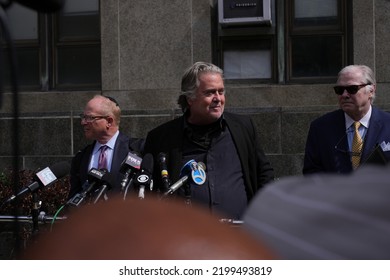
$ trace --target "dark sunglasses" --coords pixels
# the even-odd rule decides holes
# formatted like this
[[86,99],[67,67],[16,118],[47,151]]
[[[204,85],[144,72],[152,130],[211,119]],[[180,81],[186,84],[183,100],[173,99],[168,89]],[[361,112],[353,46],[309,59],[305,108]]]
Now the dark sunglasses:
[[341,95],[343,94],[345,90],[350,94],[355,94],[362,88],[368,85],[370,85],[370,83],[366,83],[366,84],[357,85],[343,86],[334,86],[334,90],[337,95]]

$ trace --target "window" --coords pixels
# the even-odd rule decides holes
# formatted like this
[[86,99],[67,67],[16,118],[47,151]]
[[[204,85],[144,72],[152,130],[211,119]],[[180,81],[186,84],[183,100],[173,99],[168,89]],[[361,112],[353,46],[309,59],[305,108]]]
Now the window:
[[288,48],[287,53],[288,55],[287,62],[289,66],[287,72],[289,81],[298,81],[303,80],[312,81],[316,80],[325,81],[330,78],[333,81],[338,72],[347,62],[347,55],[348,43],[346,35],[346,21],[344,1],[332,0],[295,0],[291,1],[286,1],[286,7],[288,18],[288,24],[286,40]]
[[272,73],[271,71],[272,67],[272,40],[246,37],[238,41],[236,40],[225,40],[223,44],[224,53],[223,54],[224,76],[228,79],[272,79]]
[[[13,37],[16,52],[19,86],[21,90],[40,90],[44,91],[53,90],[67,90],[100,89],[101,85],[100,25],[99,0],[67,0],[62,10],[55,14],[42,14],[17,4],[13,4],[6,10],[9,20],[9,28]],[[4,87],[9,87],[9,69],[8,60],[5,59],[4,76]],[[4,59],[9,54],[9,50],[3,39]]]
[[[351,49],[349,35],[347,31],[350,17],[347,12],[350,1],[342,0],[274,0],[271,2],[271,24],[247,24],[243,21],[235,26],[218,24],[215,54],[215,62],[223,68],[227,82],[234,83],[258,82],[263,83],[312,83],[333,82],[339,70],[351,61],[349,54]],[[246,0],[244,5],[255,6],[265,3],[261,0]],[[243,0],[222,0],[231,5],[239,2],[243,4]]]

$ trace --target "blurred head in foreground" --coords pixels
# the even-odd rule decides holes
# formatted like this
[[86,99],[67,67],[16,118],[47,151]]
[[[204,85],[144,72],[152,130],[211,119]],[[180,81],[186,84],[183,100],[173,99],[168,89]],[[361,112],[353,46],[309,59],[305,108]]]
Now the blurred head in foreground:
[[248,235],[239,228],[220,223],[217,219],[201,209],[185,207],[181,204],[162,202],[155,200],[129,200],[111,199],[107,202],[76,209],[66,220],[55,225],[52,232],[41,234],[36,242],[27,249],[23,259],[39,259],[43,260],[56,259],[87,259],[92,260],[129,259],[211,259],[274,259],[274,255],[263,245]]
[[318,260],[340,260],[345,259],[349,260],[390,259],[390,206],[389,199],[390,195],[389,180],[390,166],[365,165],[360,167],[352,174],[314,174],[306,177],[294,176],[284,178],[269,185],[260,192],[251,204],[243,218],[244,222],[243,227],[264,242],[282,259]]

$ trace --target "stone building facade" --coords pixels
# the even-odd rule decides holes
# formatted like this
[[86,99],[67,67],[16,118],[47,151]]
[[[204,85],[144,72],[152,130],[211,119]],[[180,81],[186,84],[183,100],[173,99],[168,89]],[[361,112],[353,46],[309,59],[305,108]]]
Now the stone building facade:
[[[141,0],[100,0],[102,88],[97,91],[67,91],[19,92],[19,117],[20,169],[31,169],[44,167],[61,160],[70,160],[77,150],[85,145],[78,116],[87,100],[95,94],[105,94],[115,97],[119,102],[123,111],[121,130],[135,137],[145,137],[147,132],[154,127],[181,114],[176,102],[180,87],[180,79],[183,71],[195,61],[214,61],[213,15],[215,11],[216,1],[208,0],[177,0],[163,1]],[[275,169],[277,177],[301,175],[304,147],[309,124],[317,116],[336,108],[337,99],[331,89],[334,82],[325,83],[227,83],[227,99],[226,110],[251,115],[255,120],[264,149]],[[351,33],[353,45],[351,59],[354,64],[365,64],[373,68],[376,73],[378,83],[376,105],[383,109],[389,109],[390,97],[390,62],[389,27],[390,2],[386,0],[353,0],[351,13],[353,23]],[[12,164],[13,154],[13,144],[10,140],[14,128],[13,115],[13,94],[5,92],[3,96],[3,104],[0,110],[1,143],[0,148],[0,169],[8,167]],[[276,5],[282,0],[273,0],[271,4]]]

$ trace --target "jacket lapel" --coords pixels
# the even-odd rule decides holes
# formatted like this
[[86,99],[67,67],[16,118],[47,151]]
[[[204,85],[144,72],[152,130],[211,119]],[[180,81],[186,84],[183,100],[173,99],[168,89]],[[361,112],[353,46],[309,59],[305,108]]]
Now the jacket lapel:
[[119,134],[115,145],[114,150],[112,161],[111,172],[115,174],[118,172],[119,172],[122,162],[126,155],[127,155],[128,151],[127,144],[128,146],[127,139],[122,137],[122,134]]
[[383,124],[381,120],[378,115],[378,111],[377,109],[373,107],[372,109],[372,113],[370,121],[369,129],[368,129],[363,148],[362,159],[363,160],[372,152],[375,147],[377,143],[376,142],[381,131],[383,126]]

